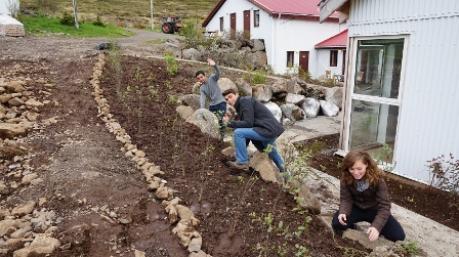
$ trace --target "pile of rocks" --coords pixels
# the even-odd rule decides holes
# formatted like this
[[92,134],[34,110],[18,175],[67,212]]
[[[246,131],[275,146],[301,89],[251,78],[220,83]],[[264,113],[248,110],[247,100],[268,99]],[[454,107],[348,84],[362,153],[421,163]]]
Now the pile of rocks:
[[263,40],[256,39],[248,40],[243,39],[235,40],[219,39],[215,49],[209,50],[205,47],[200,45],[195,48],[190,48],[182,49],[181,56],[184,59],[199,61],[205,61],[210,54],[220,65],[244,69],[248,67],[259,69],[267,68],[267,57]]
[[[132,161],[136,163],[136,167],[142,171],[148,184],[149,189],[154,192],[155,198],[161,201],[167,212],[169,217],[170,223],[175,225],[172,232],[178,236],[182,245],[187,248],[190,253],[190,257],[210,257],[206,253],[201,250],[202,244],[202,238],[200,234],[196,229],[199,221],[188,207],[179,204],[181,199],[174,197],[175,190],[168,186],[166,180],[160,178],[159,176],[165,173],[147,158],[145,152],[139,149],[132,142],[131,138],[117,120],[113,116],[110,112],[110,107],[107,100],[103,95],[103,91],[100,85],[100,79],[105,62],[105,55],[100,53],[98,61],[94,67],[91,83],[94,90],[93,95],[97,104],[99,115],[104,122],[108,130],[115,135],[117,140],[123,144],[122,150]],[[111,215],[108,219],[114,219],[115,215]],[[142,254],[139,250],[136,254]]]

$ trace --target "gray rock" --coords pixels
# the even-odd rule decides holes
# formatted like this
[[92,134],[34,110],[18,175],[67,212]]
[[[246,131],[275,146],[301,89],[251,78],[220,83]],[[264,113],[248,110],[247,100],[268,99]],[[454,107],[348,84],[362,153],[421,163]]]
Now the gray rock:
[[267,57],[266,53],[261,51],[257,51],[257,52],[250,54],[247,57],[251,63],[253,68],[258,69],[266,67],[267,63]]
[[279,122],[281,122],[282,116],[282,111],[281,109],[276,103],[272,102],[266,102],[268,103],[264,103],[264,104],[268,109],[274,116]]
[[325,100],[334,104],[340,108],[341,110],[342,108],[343,91],[343,87],[334,87],[330,88],[327,88],[325,92]]
[[199,237],[195,237],[191,240],[189,245],[188,246],[188,251],[191,252],[197,252],[201,250],[202,244],[202,238],[200,235]]
[[334,103],[333,103],[322,100],[320,100],[320,103],[321,109],[325,116],[329,117],[333,117],[337,115],[339,111],[338,105],[337,107]]
[[252,96],[257,100],[264,103],[269,102],[271,99],[273,94],[272,89],[271,87],[266,85],[260,84],[256,85],[252,88]]
[[286,102],[289,103],[297,105],[303,104],[301,103],[305,100],[305,96],[298,94],[296,94],[288,93],[286,98]]
[[4,122],[6,123],[0,123],[0,138],[12,138],[16,136],[25,135],[30,128],[31,130],[31,128],[33,124],[28,122],[17,124],[8,123]]
[[182,51],[182,56],[184,59],[188,59],[198,61],[202,59],[202,55],[200,51],[194,48],[190,48]]
[[311,213],[316,214],[320,214],[321,210],[321,206],[320,202],[317,198],[310,190],[308,186],[304,184],[299,187],[299,189],[297,201],[301,206],[309,210]]
[[317,99],[313,98],[305,98],[305,100],[302,105],[302,109],[303,109],[307,118],[313,118],[317,117],[318,114],[320,109],[320,103]]
[[274,165],[269,157],[266,153],[258,152],[253,155],[250,161],[250,166],[254,169],[259,172],[261,178],[265,181],[275,183],[281,183],[282,180],[280,174],[278,170]]
[[26,90],[24,86],[25,84],[25,82],[23,81],[11,81],[5,85],[5,89],[9,92],[13,93],[17,93],[22,92]]
[[24,101],[23,102],[20,98],[16,97],[13,97],[15,98],[11,98],[8,102],[9,105],[12,106],[20,106],[25,104]]
[[291,103],[287,103],[280,106],[281,109],[283,114],[283,116],[292,121],[303,120],[305,115],[303,110],[296,105]]
[[8,193],[8,189],[6,185],[3,181],[0,181],[0,194],[4,194]]
[[382,237],[381,237],[377,240],[372,242],[368,239],[368,235],[363,231],[356,230],[352,229],[348,229],[346,230],[345,230],[342,236],[344,239],[348,239],[349,240],[354,241],[360,244],[364,247],[368,249],[372,249],[372,250],[382,246],[387,246],[391,247],[394,243]]
[[12,215],[22,216],[28,214],[32,213],[32,212],[34,208],[36,203],[33,201],[28,201],[26,203],[16,207],[12,210]]
[[288,83],[286,80],[279,80],[275,82],[271,85],[271,87],[273,94],[286,93],[287,93]]
[[38,176],[36,173],[32,173],[27,175],[26,175],[22,178],[21,183],[24,184],[28,184],[33,180],[39,177]]
[[206,109],[197,109],[193,114],[187,121],[187,122],[195,125],[200,128],[201,132],[214,138],[219,139],[220,139],[220,135],[219,128],[218,119],[213,113]]
[[218,80],[218,84],[220,88],[222,93],[229,89],[232,89],[238,92],[238,88],[235,83],[228,78],[221,78]]
[[265,50],[265,46],[263,41],[259,39],[256,39],[252,40],[253,44],[252,51],[254,52],[261,51]]
[[32,254],[49,254],[51,253],[60,246],[60,242],[56,239],[48,236],[44,234],[37,234],[35,238],[31,244],[28,247],[15,251],[13,256],[16,257],[27,257]]
[[200,107],[200,95],[194,94],[189,94],[179,97],[179,101],[184,105],[189,106],[195,110],[199,109]]
[[180,116],[182,119],[186,120],[193,115],[194,111],[190,106],[179,105],[178,107],[177,105],[176,111]]
[[236,84],[238,88],[239,93],[244,96],[252,96],[252,86],[248,82],[241,78],[239,78],[236,82]]
[[35,213],[34,211],[34,216],[31,220],[32,225],[34,232],[36,232],[41,233],[46,231],[49,227],[53,225],[56,215],[54,211],[36,211]]

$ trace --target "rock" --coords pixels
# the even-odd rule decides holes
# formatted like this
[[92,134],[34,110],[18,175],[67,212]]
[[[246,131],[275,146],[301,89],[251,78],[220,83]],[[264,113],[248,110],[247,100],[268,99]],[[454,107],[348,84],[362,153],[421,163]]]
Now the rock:
[[8,235],[16,230],[17,228],[25,226],[25,225],[24,221],[20,220],[6,219],[0,221],[0,237],[2,237],[6,235]]
[[28,120],[32,122],[32,121],[36,121],[39,115],[39,114],[35,112],[28,111],[24,113],[25,116]]
[[143,252],[138,250],[134,250],[134,257],[146,257],[145,252]]
[[16,136],[18,136],[25,135],[32,126],[32,123],[27,122],[27,123],[14,124],[12,123],[0,123],[0,138],[12,138]]
[[321,206],[320,202],[317,198],[310,190],[308,186],[308,185],[303,184],[299,186],[298,196],[297,199],[297,203],[301,206],[307,209],[313,214],[318,215],[316,214],[320,214],[321,210]]
[[27,100],[25,103],[27,106],[32,107],[41,107],[45,105],[43,103],[31,98],[32,99]]
[[[0,249],[2,248],[6,248],[7,252],[12,252],[17,250],[21,248],[23,248],[24,244],[27,241],[22,238],[10,238],[5,242],[1,242],[0,245]],[[6,255],[0,255],[1,256],[8,256]]]
[[202,251],[194,252],[190,253],[189,257],[212,257],[212,256],[207,254],[201,250]]
[[377,247],[386,246],[390,246],[394,245],[394,243],[382,237],[381,237],[377,240],[372,242],[368,239],[368,235],[363,231],[356,230],[352,229],[348,229],[343,232],[342,238],[345,239],[351,240],[356,242],[360,244],[367,249],[376,249]]
[[288,82],[286,80],[282,79],[275,82],[271,85],[271,87],[273,94],[287,93],[288,92],[287,87],[288,89]]
[[333,103],[322,100],[320,100],[320,103],[321,109],[325,116],[329,117],[333,117],[337,115],[339,111],[338,105],[337,107],[334,103]]
[[1,94],[0,97],[0,103],[4,104],[8,102],[11,98],[13,98],[11,94]]
[[282,115],[282,111],[281,109],[276,103],[272,102],[266,102],[268,103],[264,103],[264,104],[268,109],[274,116],[280,123],[281,121]]
[[280,174],[278,170],[272,162],[268,155],[266,153],[258,152],[254,154],[254,155],[250,160],[250,167],[251,167],[257,171],[258,171],[261,177],[264,181],[276,183],[281,183],[281,179]]
[[179,101],[184,105],[189,106],[195,110],[199,109],[200,107],[200,95],[194,94],[189,94],[179,97]]
[[334,104],[340,108],[341,109],[342,109],[343,91],[343,87],[333,87],[331,88],[327,88],[325,92],[325,100]]
[[27,215],[28,214],[32,213],[33,210],[35,206],[35,202],[33,201],[29,201],[24,204],[16,207],[12,210],[12,215],[19,216]]
[[187,120],[187,122],[195,125],[199,128],[200,128],[201,132],[207,135],[217,139],[220,139],[220,135],[218,119],[213,113],[206,109],[200,109],[196,111],[195,111],[191,117]]
[[290,104],[300,105],[305,100],[305,96],[298,94],[296,94],[288,93],[286,99],[286,103],[292,103]]
[[30,232],[32,230],[32,226],[30,226],[29,224],[17,230],[10,235],[11,238],[22,238],[24,237],[26,233]]
[[302,107],[306,117],[309,118],[313,118],[317,117],[318,114],[320,109],[320,102],[314,98],[306,98],[302,105]]
[[16,97],[13,97],[15,98],[11,98],[8,102],[9,105],[12,106],[19,106],[24,105],[24,100],[23,102],[20,98]]
[[32,225],[34,233],[35,232],[42,233],[46,231],[49,227],[53,225],[56,215],[54,211],[36,211],[35,213],[34,211],[34,216],[31,220]]
[[248,57],[251,62],[253,68],[258,69],[262,69],[266,67],[267,63],[267,57],[266,53],[261,51],[257,51],[257,52],[250,54],[249,57]]
[[257,100],[264,103],[270,101],[273,95],[273,93],[271,87],[261,84],[259,84],[252,87],[252,96]]
[[4,194],[8,193],[8,188],[4,182],[2,181],[0,181],[0,194]]
[[48,236],[44,234],[37,234],[35,238],[31,244],[27,247],[16,251],[14,252],[13,257],[27,257],[32,254],[51,254],[54,250],[60,246],[60,242],[56,239]]
[[201,250],[202,244],[202,238],[201,236],[197,236],[192,239],[189,244],[188,249],[189,252],[197,252]]
[[234,147],[230,146],[229,146],[225,148],[221,151],[222,154],[229,159],[235,159],[235,151]]
[[0,219],[4,219],[5,217],[10,216],[10,213],[8,209],[6,209],[0,208]]
[[187,119],[193,115],[194,111],[190,106],[179,105],[178,107],[177,105],[176,111],[182,119],[186,120]]
[[22,178],[21,183],[24,184],[28,184],[33,180],[39,177],[38,176],[36,173],[32,173],[27,175],[26,175]]
[[9,92],[13,93],[17,93],[22,92],[26,90],[24,86],[25,82],[23,81],[11,81],[5,85],[5,89]]
[[164,183],[160,185],[160,187],[156,190],[155,195],[158,199],[163,200],[165,200],[173,197],[172,189],[169,189],[171,188],[165,186]]
[[281,111],[282,109],[283,116],[292,121],[301,120],[303,119],[305,115],[303,110],[296,105],[291,103],[289,103],[281,105]]
[[261,51],[265,50],[265,46],[263,41],[259,39],[253,39],[252,42],[253,42],[253,46],[251,50],[254,52],[259,51]]
[[218,80],[218,84],[220,88],[222,93],[229,89],[232,89],[238,92],[238,88],[234,82],[227,78],[221,78]]
[[199,220],[195,218],[193,212],[188,207],[178,204],[174,207],[176,207],[177,213],[181,220],[189,220],[193,226],[197,226],[199,224]]
[[182,58],[191,60],[200,61],[202,59],[202,55],[200,51],[194,48],[190,48],[188,49],[184,49],[182,52]]
[[252,86],[248,82],[241,78],[239,78],[236,82],[236,84],[238,88],[239,94],[243,96],[252,96]]

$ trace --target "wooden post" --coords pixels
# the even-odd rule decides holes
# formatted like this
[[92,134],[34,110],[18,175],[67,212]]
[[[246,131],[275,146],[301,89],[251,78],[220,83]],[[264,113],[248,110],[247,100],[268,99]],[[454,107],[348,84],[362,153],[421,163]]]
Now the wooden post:
[[154,11],[153,4],[153,0],[150,0],[151,17],[151,29],[154,30]]
[[72,0],[73,8],[74,19],[75,23],[75,27],[78,29],[79,29],[79,25],[77,16],[78,12],[77,7],[77,0]]

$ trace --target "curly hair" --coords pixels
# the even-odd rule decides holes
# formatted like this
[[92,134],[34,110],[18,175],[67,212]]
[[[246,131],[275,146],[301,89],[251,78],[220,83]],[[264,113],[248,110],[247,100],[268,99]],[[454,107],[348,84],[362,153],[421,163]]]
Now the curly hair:
[[362,161],[366,166],[367,164],[366,172],[363,178],[369,181],[370,185],[375,186],[378,184],[382,174],[376,163],[368,153],[364,151],[351,151],[344,157],[341,169],[342,173],[342,179],[344,180],[345,184],[350,185],[354,183],[354,179],[350,172],[350,170],[356,161]]

